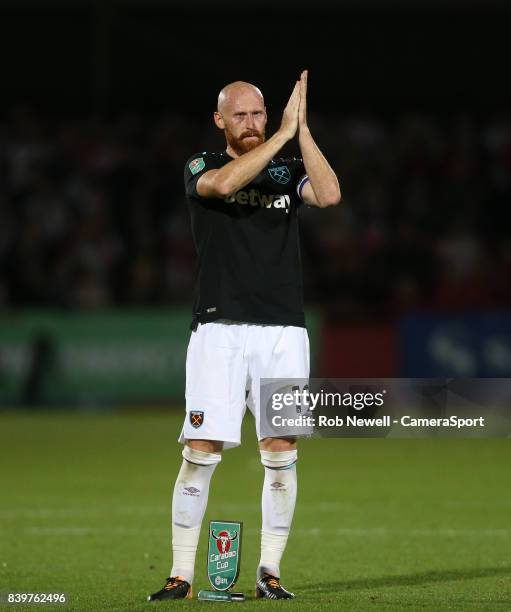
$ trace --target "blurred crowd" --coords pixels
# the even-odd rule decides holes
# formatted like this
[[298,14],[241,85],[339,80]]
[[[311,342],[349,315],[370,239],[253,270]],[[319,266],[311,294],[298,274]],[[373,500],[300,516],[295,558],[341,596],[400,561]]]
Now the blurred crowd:
[[[329,210],[301,209],[301,230],[307,303],[320,303],[335,316],[392,315],[415,308],[456,309],[511,306],[511,120],[507,115],[478,117],[467,114],[444,117],[413,113],[387,117],[365,116],[310,116],[311,131],[340,178],[343,195],[342,205]],[[94,309],[115,305],[162,305],[192,302],[195,256],[183,186],[184,162],[198,150],[224,150],[223,135],[203,118],[171,114],[155,116],[128,113],[114,118],[57,119],[19,107],[0,121],[0,307],[45,306]],[[297,145],[289,147],[289,155],[299,155]]]

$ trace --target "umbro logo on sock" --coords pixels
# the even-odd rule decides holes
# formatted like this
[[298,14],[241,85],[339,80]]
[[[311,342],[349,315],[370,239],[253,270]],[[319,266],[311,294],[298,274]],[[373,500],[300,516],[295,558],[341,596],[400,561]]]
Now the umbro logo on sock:
[[276,490],[280,489],[286,486],[284,484],[280,482],[276,481],[276,482],[271,483],[270,487]]
[[188,487],[185,487],[183,492],[184,492],[185,495],[196,496],[200,493],[200,490],[192,486]]

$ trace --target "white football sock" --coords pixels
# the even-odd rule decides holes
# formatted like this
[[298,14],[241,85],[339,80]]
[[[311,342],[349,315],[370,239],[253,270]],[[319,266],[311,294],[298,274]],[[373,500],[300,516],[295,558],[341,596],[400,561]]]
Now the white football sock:
[[262,513],[261,556],[256,576],[260,577],[265,572],[280,578],[280,561],[286,546],[295,507],[297,491],[297,477],[296,470],[297,450],[292,451],[278,452],[261,451],[261,460],[265,468],[265,475],[262,496]]
[[201,526],[207,503],[210,481],[216,466],[221,460],[221,454],[201,452],[185,446],[183,452],[183,462],[174,487],[172,506],[172,533],[173,565],[169,576],[181,576],[191,584],[193,580],[195,559]]

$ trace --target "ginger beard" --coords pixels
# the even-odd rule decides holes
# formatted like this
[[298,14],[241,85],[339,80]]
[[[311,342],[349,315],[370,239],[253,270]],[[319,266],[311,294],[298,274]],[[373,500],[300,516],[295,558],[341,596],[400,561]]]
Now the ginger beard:
[[239,137],[235,137],[226,124],[225,129],[225,135],[228,145],[235,151],[237,155],[241,155],[254,149],[265,141],[265,131],[264,129],[260,132],[254,129],[247,129],[243,131]]

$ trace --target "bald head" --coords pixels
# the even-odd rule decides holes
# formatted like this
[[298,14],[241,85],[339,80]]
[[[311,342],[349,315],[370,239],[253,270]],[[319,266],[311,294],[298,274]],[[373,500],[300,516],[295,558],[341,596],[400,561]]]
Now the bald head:
[[225,86],[220,92],[218,98],[218,112],[223,113],[228,109],[233,108],[241,98],[248,100],[252,98],[264,107],[264,98],[259,88],[247,82],[241,81],[236,81]]
[[265,128],[267,119],[263,96],[260,90],[252,84],[241,81],[236,81],[225,86],[221,91],[218,97],[218,108],[214,115],[214,119],[216,126],[224,131],[227,142],[227,152],[233,156],[239,156],[249,151],[263,143],[265,139]]

